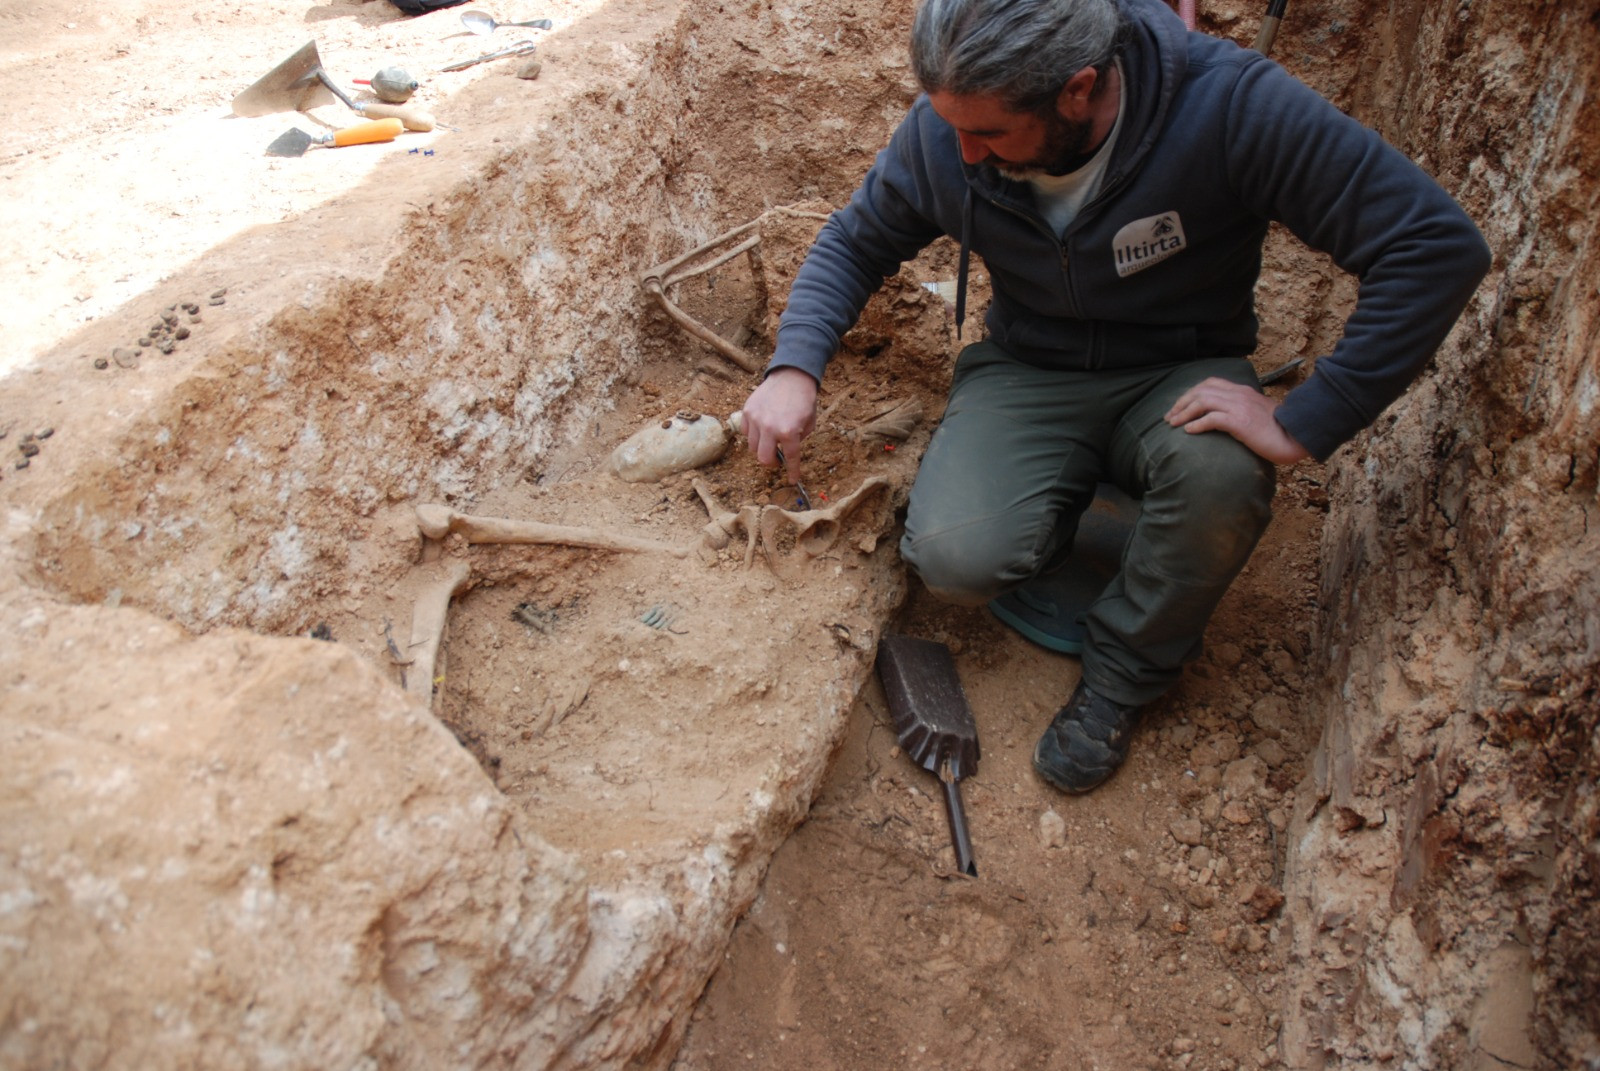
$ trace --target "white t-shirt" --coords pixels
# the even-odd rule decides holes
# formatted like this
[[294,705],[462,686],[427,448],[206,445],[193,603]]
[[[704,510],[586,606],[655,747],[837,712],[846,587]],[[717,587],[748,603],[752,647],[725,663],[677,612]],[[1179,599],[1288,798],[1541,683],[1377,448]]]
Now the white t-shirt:
[[1041,173],[1026,179],[1034,188],[1040,212],[1051,225],[1057,235],[1061,235],[1071,223],[1083,206],[1098,191],[1120,131],[1123,114],[1120,98],[1117,117],[1105,141],[1086,165],[1065,175],[1055,176]]

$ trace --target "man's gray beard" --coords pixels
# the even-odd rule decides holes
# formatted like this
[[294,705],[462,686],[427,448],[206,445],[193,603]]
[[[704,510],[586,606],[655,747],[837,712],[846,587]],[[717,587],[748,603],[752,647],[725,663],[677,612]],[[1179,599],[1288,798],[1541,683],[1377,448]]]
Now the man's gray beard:
[[1093,133],[1093,121],[1072,122],[1054,114],[1046,119],[1045,142],[1037,159],[1021,164],[996,167],[1003,175],[1015,180],[1025,180],[1042,174],[1065,175],[1086,165],[1093,156],[1088,151]]

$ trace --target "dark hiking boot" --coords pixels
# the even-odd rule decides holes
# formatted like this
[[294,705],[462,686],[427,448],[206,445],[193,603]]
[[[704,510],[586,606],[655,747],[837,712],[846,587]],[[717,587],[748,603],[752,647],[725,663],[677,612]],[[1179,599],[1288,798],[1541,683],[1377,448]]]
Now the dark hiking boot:
[[1033,760],[1035,770],[1054,787],[1069,793],[1086,793],[1108,780],[1126,758],[1128,745],[1140,713],[1141,706],[1119,703],[1097,694],[1081,681],[1073,694],[1038,741]]

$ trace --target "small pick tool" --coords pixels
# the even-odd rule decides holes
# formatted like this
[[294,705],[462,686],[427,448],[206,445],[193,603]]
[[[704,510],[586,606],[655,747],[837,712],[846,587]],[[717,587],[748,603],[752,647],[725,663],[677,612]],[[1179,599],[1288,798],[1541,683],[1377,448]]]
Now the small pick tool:
[[944,644],[902,635],[887,635],[880,642],[876,663],[900,747],[917,764],[936,775],[941,782],[958,870],[972,877],[977,875],[958,782],[976,772],[980,753],[976,727],[949,649]]
[[337,147],[394,140],[405,127],[398,117],[361,122],[321,135],[311,135],[297,128],[291,128],[272,141],[266,149],[268,155],[283,157],[301,157],[312,146]]

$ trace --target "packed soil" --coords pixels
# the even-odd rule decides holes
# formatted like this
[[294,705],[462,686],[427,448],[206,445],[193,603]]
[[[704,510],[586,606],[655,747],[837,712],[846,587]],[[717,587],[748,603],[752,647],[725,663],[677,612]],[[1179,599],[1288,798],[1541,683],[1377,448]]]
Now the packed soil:
[[981,611],[944,607],[914,589],[897,627],[950,645],[978,727],[982,756],[978,774],[962,783],[979,877],[957,873],[937,782],[900,753],[880,687],[868,687],[852,714],[848,739],[807,822],[777,854],[760,899],[737,932],[726,963],[709,988],[676,1066],[684,1069],[921,1067],[1006,1068],[1273,1067],[1285,946],[1276,922],[1286,822],[1314,735],[1296,714],[1305,613],[1314,592],[1314,538],[1321,516],[1313,474],[1287,479],[1272,532],[1211,627],[1209,653],[1145,720],[1125,769],[1087,798],[1064,798],[1035,777],[1029,766],[1034,740],[1079,677],[1076,660],[1031,646]]
[[[899,751],[880,687],[868,681],[811,815],[782,849],[703,998],[675,1065],[682,1071],[899,1067],[1227,1068],[1275,1066],[1287,944],[1279,925],[1286,830],[1318,731],[1300,704],[1317,593],[1319,531],[1329,503],[1321,466],[1308,462],[1281,472],[1273,526],[1211,625],[1205,655],[1145,718],[1126,769],[1089,797],[1062,797],[1031,773],[1032,744],[1079,678],[1078,661],[1034,647],[982,611],[941,606],[910,579],[892,628],[949,645],[980,731],[981,766],[963,787],[979,876],[957,874],[937,783]],[[410,21],[385,3],[209,5],[192,0],[41,0],[0,11],[0,84],[15,120],[0,168],[0,250],[8,269],[3,366],[92,358],[58,348],[76,328],[119,311],[203,252],[250,228],[317,212],[379,159],[315,148],[297,162],[262,157],[263,140],[298,122],[219,121],[234,93],[314,35],[342,81],[369,75],[399,54],[428,72],[489,47],[460,33],[450,10]],[[575,549],[483,553],[478,584],[461,605],[439,696],[440,715],[507,793],[592,852],[596,833],[575,801],[587,790],[645,806],[618,851],[647,838],[651,812],[692,812],[700,797],[659,798],[609,719],[664,716],[740,660],[739,621],[753,615],[808,614],[834,597],[748,571],[737,539],[700,575],[665,557],[598,557]],[[858,334],[826,384],[823,419],[804,459],[813,506],[840,500],[875,476],[889,482],[845,527],[852,554],[893,554],[898,506],[940,401],[955,345],[944,308],[924,285],[947,278],[949,251],[937,249],[906,274],[907,323],[937,324],[931,344]],[[725,415],[741,405],[751,377],[722,370],[708,349],[697,359],[644,366],[589,435],[482,502],[478,511],[657,534],[664,540],[706,524],[709,504],[690,476],[622,489],[602,471],[609,446],[681,409]],[[1320,263],[1275,239],[1261,370],[1326,346],[1340,306]],[[563,58],[627,39],[630,17],[575,0],[497,7],[499,19],[555,17],[542,77],[582,78]],[[757,280],[733,266],[684,299],[701,320],[760,349],[765,313]],[[315,623],[401,676],[405,672],[371,622],[403,616],[408,592],[399,584],[387,595],[326,606]],[[698,476],[717,501],[791,506],[795,491],[737,451]],[[652,631],[659,657],[682,671],[646,695],[617,686],[618,621]],[[441,167],[526,131],[503,109],[458,143],[407,134],[420,166]],[[474,123],[450,105],[482,70],[431,76],[416,101],[448,123]],[[863,438],[853,432],[908,396],[922,403],[925,420],[909,439]],[[323,220],[328,243],[364,233],[347,207]],[[737,748],[738,718],[717,724],[719,746]],[[708,769],[694,790],[715,798],[728,788]],[[692,758],[702,726],[687,725],[678,750]],[[522,686],[537,676],[544,701],[519,705]],[[710,26],[701,47],[742,47]],[[197,293],[205,318],[228,315]],[[1271,305],[1297,310],[1273,323]]]

